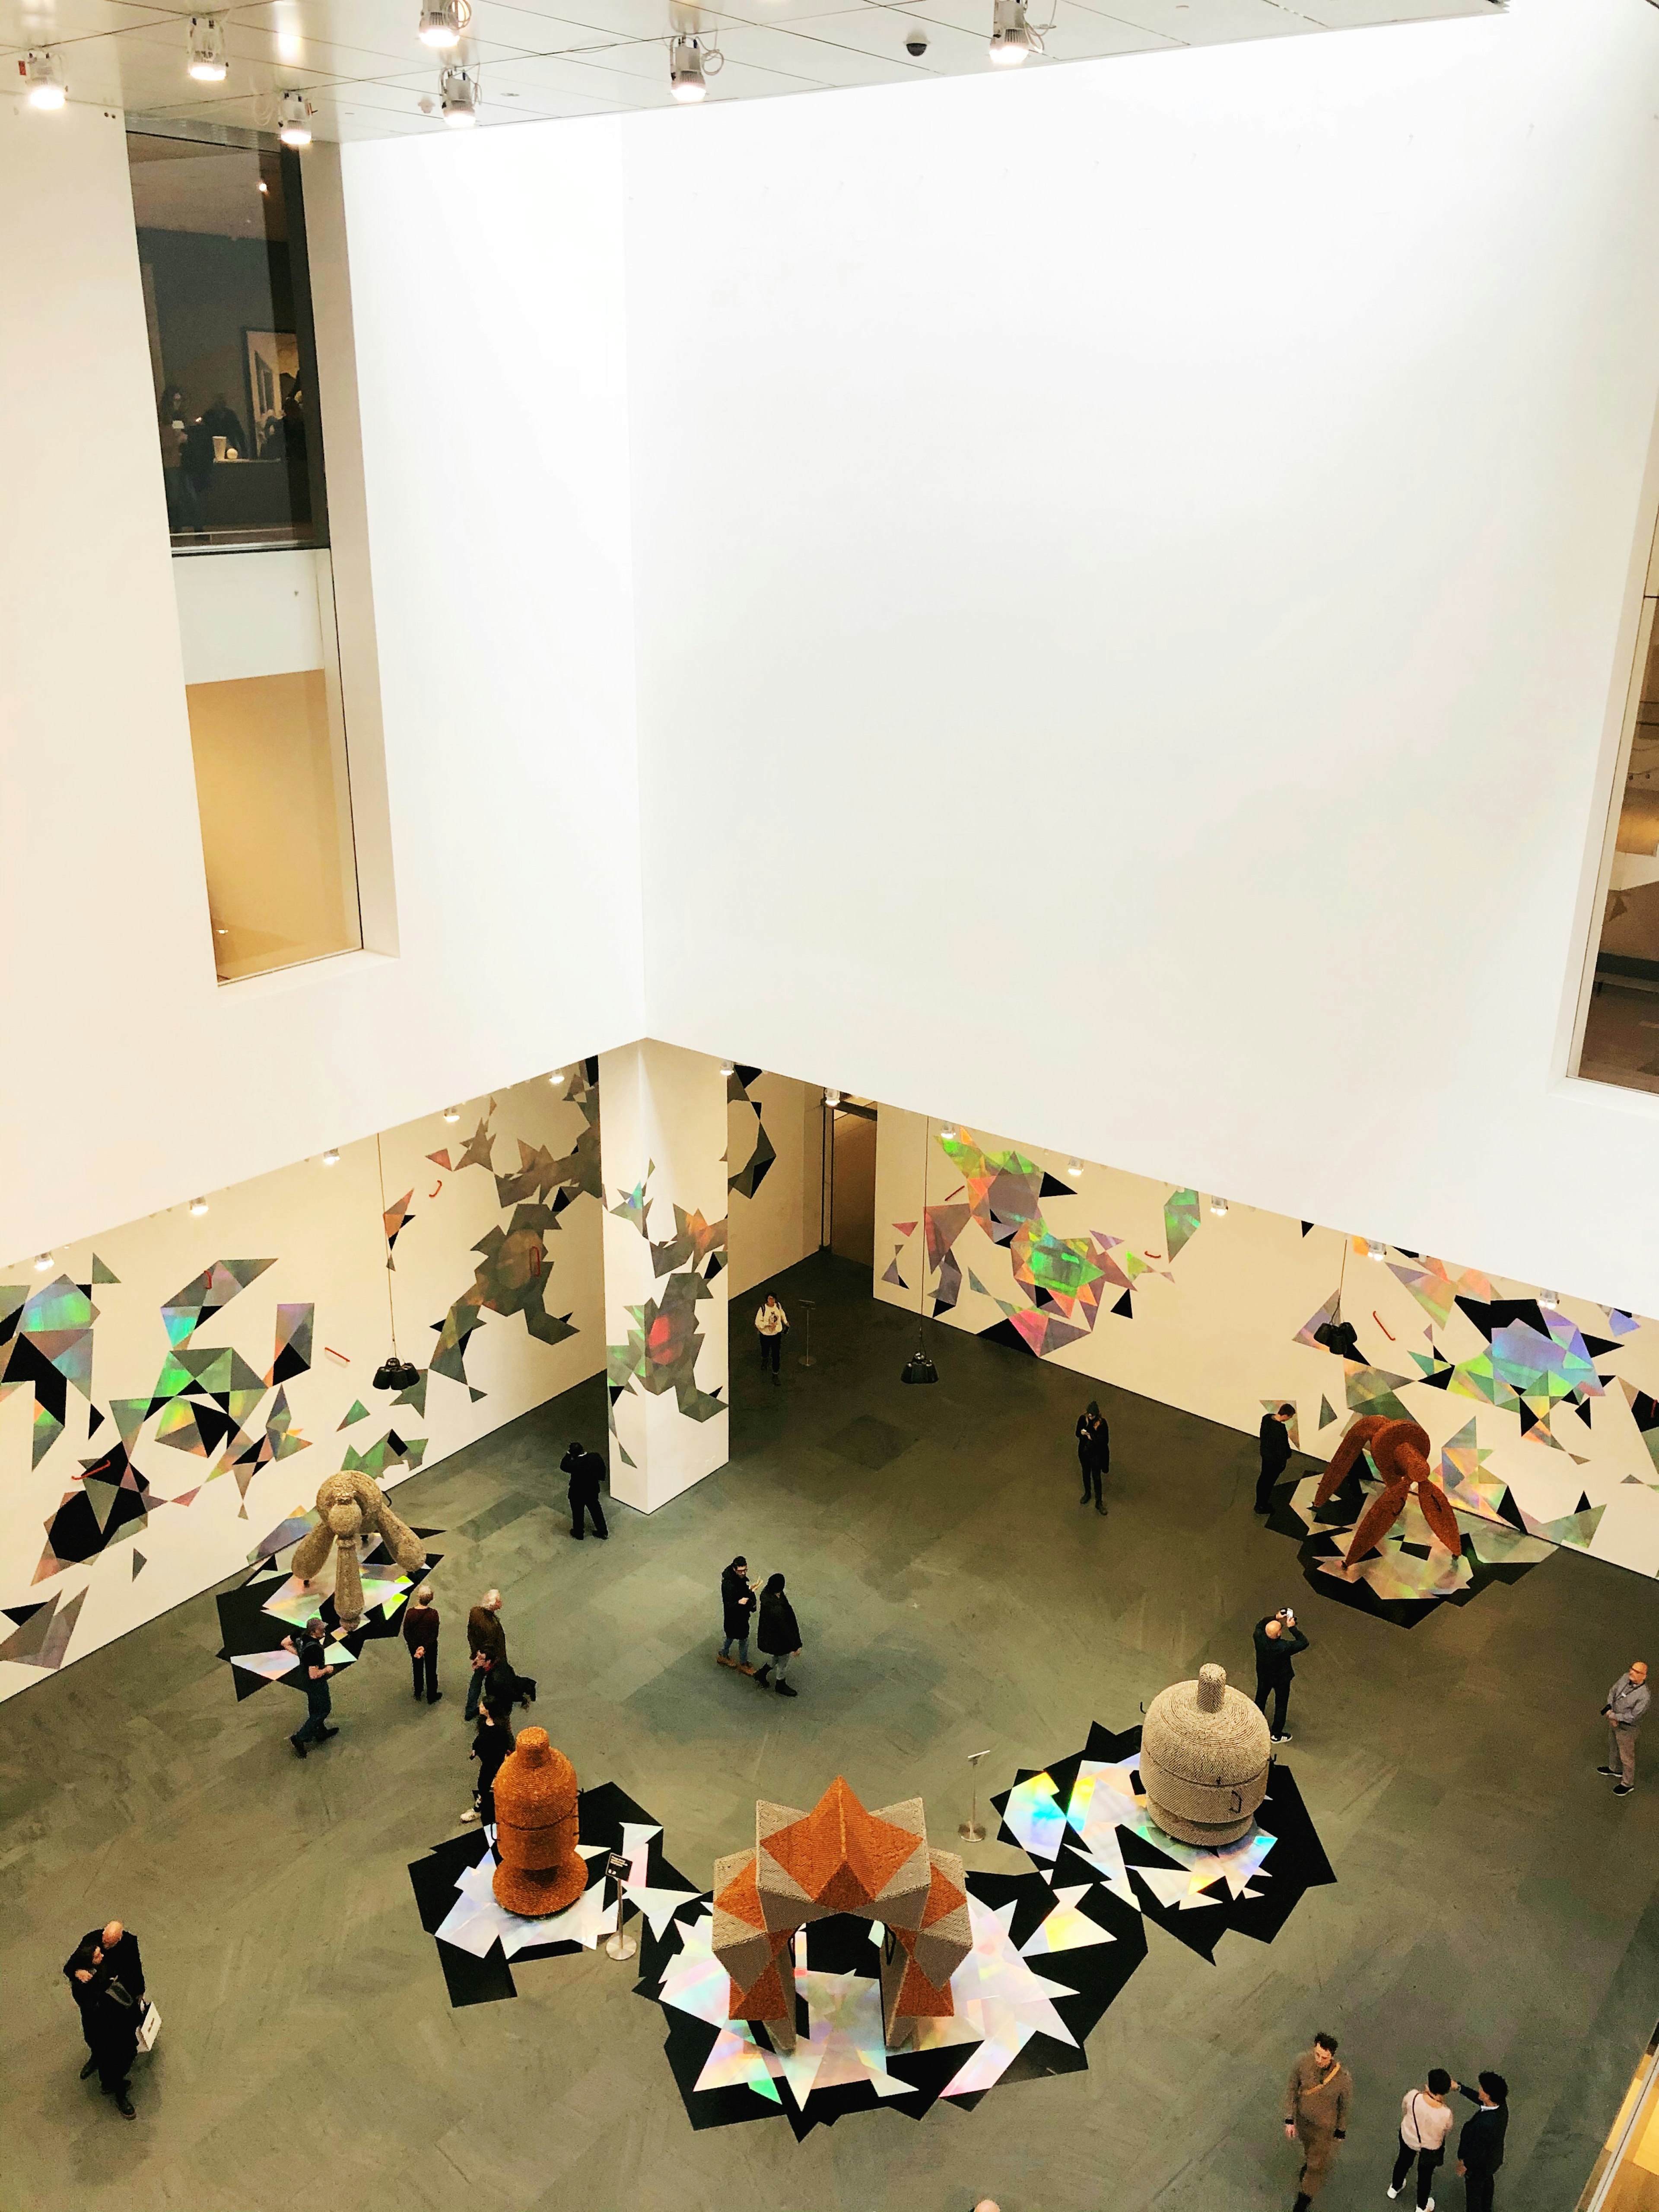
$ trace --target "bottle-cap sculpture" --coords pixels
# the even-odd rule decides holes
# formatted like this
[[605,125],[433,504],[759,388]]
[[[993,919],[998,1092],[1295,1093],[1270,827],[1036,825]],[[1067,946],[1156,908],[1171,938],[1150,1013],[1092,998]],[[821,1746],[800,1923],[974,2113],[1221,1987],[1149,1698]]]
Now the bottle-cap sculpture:
[[341,1627],[349,1631],[360,1625],[364,1613],[359,1555],[364,1533],[384,1540],[403,1573],[413,1576],[423,1571],[426,1557],[422,1543],[391,1509],[374,1480],[358,1471],[343,1471],[324,1479],[315,1497],[320,1522],[297,1546],[292,1558],[292,1573],[307,1583],[318,1577],[332,1548],[336,1550],[335,1607]]
[[1221,1667],[1206,1663],[1197,1679],[1168,1687],[1155,1698],[1146,1714],[1139,1764],[1149,1814],[1167,1835],[1196,1844],[1222,1844],[1245,1835],[1266,1793],[1272,1761],[1268,1723],[1252,1701],[1228,1686]]
[[498,1772],[494,1790],[498,1865],[491,1885],[495,1900],[507,1911],[528,1917],[542,1917],[563,1910],[581,1895],[587,1883],[587,1866],[578,1850],[578,1780],[569,1760],[551,1745],[544,1729],[532,1726],[522,1730]]
[[916,2019],[954,2014],[950,1978],[973,1947],[963,1859],[927,1844],[922,1802],[915,1798],[870,1813],[838,1776],[811,1813],[763,1801],[757,1803],[756,1848],[715,1862],[712,1948],[732,1979],[730,2018],[763,2021],[775,2050],[793,2050],[796,2042],[792,1950],[795,1932],[807,1923],[843,1911],[882,1924],[885,1929],[881,1978],[887,2048],[898,2049],[913,2040]]

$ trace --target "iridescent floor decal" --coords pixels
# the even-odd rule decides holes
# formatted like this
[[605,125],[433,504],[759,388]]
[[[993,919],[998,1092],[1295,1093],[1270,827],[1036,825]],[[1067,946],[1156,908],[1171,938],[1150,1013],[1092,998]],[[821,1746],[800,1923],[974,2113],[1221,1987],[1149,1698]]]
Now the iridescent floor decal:
[[[230,1666],[239,1702],[276,1680],[298,1691],[298,1656],[282,1649],[283,1638],[296,1635],[313,1615],[323,1618],[330,1664],[344,1665],[360,1659],[367,1644],[399,1635],[403,1608],[418,1578],[401,1573],[383,1544],[377,1540],[362,1560],[361,1578],[366,1609],[362,1625],[346,1634],[341,1632],[331,1594],[307,1588],[278,1566],[275,1552],[263,1558],[242,1583],[216,1599],[223,1643],[217,1656]],[[287,1550],[316,1519],[314,1512],[283,1524],[277,1535],[293,1532]],[[443,1555],[428,1550],[424,1574],[430,1575]],[[419,1528],[414,1533],[424,1541],[442,1531]]]

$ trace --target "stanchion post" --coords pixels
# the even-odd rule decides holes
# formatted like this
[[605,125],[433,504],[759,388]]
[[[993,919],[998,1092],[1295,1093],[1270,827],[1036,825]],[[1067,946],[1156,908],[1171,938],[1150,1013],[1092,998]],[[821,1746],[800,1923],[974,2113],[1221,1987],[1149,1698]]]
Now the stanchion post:
[[607,1863],[607,1878],[615,1881],[617,1887],[617,1926],[605,1941],[605,1948],[609,1958],[620,1961],[632,1958],[637,1951],[637,1942],[625,1929],[623,1920],[625,1884],[630,1870],[629,1862],[623,1854],[612,1850]]
[[988,1748],[969,1755],[969,1761],[973,1779],[972,1806],[969,1822],[959,1824],[958,1834],[961,1838],[977,1842],[986,1840],[986,1828],[977,1819],[977,1771],[980,1762],[988,1754]]
[[802,1367],[810,1369],[817,1364],[811,1352],[811,1315],[816,1301],[803,1297],[798,1302],[804,1311],[804,1338],[805,1348],[799,1361]]

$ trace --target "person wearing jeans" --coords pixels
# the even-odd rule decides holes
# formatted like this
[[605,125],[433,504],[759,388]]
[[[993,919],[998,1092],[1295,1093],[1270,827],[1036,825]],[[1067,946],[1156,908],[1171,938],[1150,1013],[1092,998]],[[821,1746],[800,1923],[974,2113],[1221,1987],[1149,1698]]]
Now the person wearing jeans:
[[[313,1616],[307,1623],[303,1639],[297,1648],[301,1680],[307,1690],[308,1718],[289,1739],[300,1758],[305,1758],[308,1743],[319,1742],[339,1732],[326,1723],[332,1701],[327,1683],[335,1668],[325,1663],[325,1652],[321,1638],[325,1625],[320,1616]],[[283,1638],[283,1649],[297,1651],[292,1636]]]
[[[748,1648],[751,1618],[757,1604],[756,1595],[749,1582],[746,1558],[738,1554],[722,1572],[720,1589],[722,1605],[724,1639],[718,1656],[719,1663],[750,1671]],[[735,1662],[729,1655],[735,1642],[738,1656]]]
[[1446,2093],[1455,2087],[1447,2069],[1437,2068],[1429,2070],[1425,2088],[1407,2091],[1402,2098],[1399,2148],[1388,2193],[1389,2199],[1397,2198],[1415,2160],[1417,2170],[1415,2200],[1417,2212],[1433,2212],[1435,2200],[1431,2193],[1434,2173],[1443,2160],[1445,2142],[1455,2116],[1445,2100]]
[[437,1686],[437,1658],[441,1619],[433,1601],[434,1592],[430,1585],[424,1585],[417,1591],[404,1613],[403,1634],[411,1662],[414,1698],[429,1704],[438,1702],[442,1694]]
[[763,1371],[769,1368],[775,1384],[779,1384],[782,1342],[788,1326],[787,1315],[775,1295],[769,1294],[757,1313],[755,1323],[761,1347]]

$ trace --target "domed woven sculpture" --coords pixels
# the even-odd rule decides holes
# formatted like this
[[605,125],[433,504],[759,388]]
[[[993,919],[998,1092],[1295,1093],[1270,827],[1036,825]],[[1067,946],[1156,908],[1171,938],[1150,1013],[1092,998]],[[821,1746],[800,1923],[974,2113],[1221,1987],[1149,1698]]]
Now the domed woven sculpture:
[[587,1864],[578,1850],[577,1778],[573,1766],[538,1726],[523,1729],[498,1773],[494,1790],[498,1865],[491,1884],[495,1900],[506,1910],[527,1917],[541,1917],[564,1910],[581,1894],[587,1883]]
[[1167,1834],[1191,1844],[1212,1845],[1233,1843],[1246,1833],[1265,1795],[1271,1765],[1271,1743],[1267,1722],[1252,1701],[1228,1686],[1224,1668],[1206,1663],[1197,1678],[1168,1687],[1155,1698],[1146,1714],[1139,1765],[1149,1814]]

